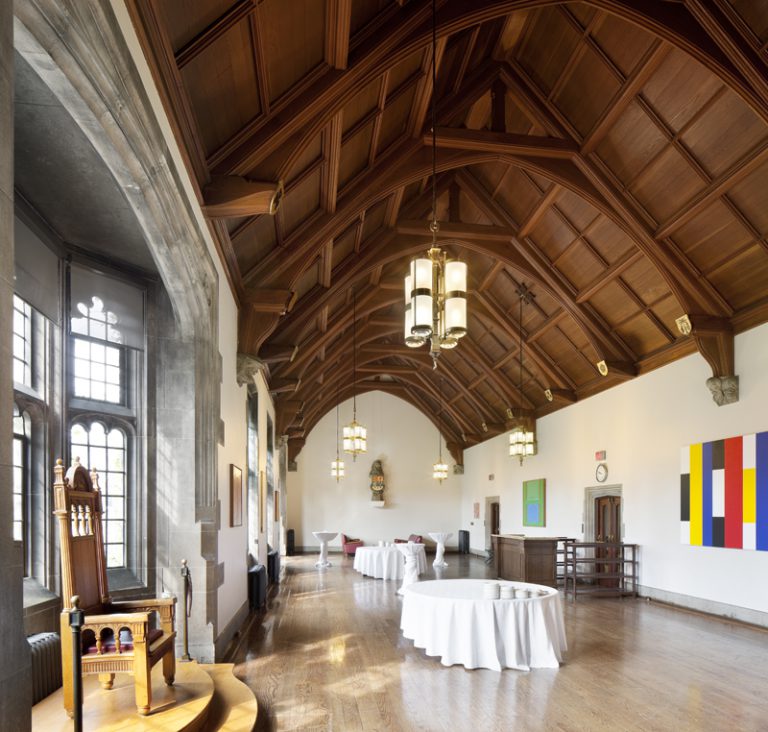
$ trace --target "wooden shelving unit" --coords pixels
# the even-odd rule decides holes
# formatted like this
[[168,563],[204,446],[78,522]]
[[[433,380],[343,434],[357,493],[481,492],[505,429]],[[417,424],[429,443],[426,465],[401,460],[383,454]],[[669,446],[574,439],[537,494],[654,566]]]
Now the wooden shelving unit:
[[564,595],[575,602],[577,595],[584,594],[596,594],[620,596],[637,596],[638,574],[638,544],[633,544],[606,542],[582,542],[568,539],[563,542],[564,562]]

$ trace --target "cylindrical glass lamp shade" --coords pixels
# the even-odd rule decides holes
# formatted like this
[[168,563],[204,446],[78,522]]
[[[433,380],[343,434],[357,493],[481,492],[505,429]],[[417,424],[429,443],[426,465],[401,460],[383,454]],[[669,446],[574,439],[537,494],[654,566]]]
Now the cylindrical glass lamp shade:
[[467,304],[465,296],[450,296],[447,292],[445,303],[444,312],[445,334],[455,338],[459,338],[465,335],[467,331]]
[[345,467],[344,462],[337,459],[331,462],[331,477],[335,478],[337,481],[345,476]]
[[467,267],[466,263],[458,261],[448,261],[445,265],[445,290],[447,297],[452,293],[461,293],[466,294],[467,286]]
[[404,342],[408,347],[415,348],[422,346],[425,342],[425,338],[420,336],[414,335],[412,331],[413,325],[413,307],[411,301],[411,288],[412,277],[409,275],[405,277],[405,289],[404,332]]
[[411,334],[425,338],[432,336],[433,310],[432,271],[432,261],[423,257],[412,261],[410,273],[412,287],[411,292],[411,304],[413,321]]

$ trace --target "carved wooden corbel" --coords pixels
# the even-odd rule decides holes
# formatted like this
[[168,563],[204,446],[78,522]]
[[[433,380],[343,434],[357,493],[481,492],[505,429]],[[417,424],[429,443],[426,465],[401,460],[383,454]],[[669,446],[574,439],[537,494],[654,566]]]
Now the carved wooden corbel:
[[736,402],[739,398],[739,386],[738,377],[735,373],[734,350],[734,337],[732,325],[728,318],[705,315],[685,314],[675,320],[681,335],[691,335],[700,353],[711,367],[713,376],[705,382],[712,393],[713,399],[719,406]]
[[251,216],[262,214],[275,215],[284,197],[284,188],[282,180],[276,183],[251,181],[239,176],[214,176],[203,192],[204,201],[202,208],[206,216],[213,218],[225,218]]

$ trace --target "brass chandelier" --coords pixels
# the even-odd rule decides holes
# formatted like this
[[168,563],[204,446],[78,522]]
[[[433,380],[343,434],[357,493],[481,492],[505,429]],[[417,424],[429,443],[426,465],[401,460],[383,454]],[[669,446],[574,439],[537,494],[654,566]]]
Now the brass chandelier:
[[436,202],[436,119],[435,106],[436,84],[436,15],[434,0],[432,6],[432,90],[431,111],[432,133],[432,219],[429,226],[432,236],[432,245],[426,255],[411,261],[404,288],[405,302],[404,327],[404,339],[407,346],[417,349],[429,341],[433,367],[437,368],[437,359],[442,350],[455,348],[467,331],[467,266],[464,262],[449,260],[437,242],[438,224]]
[[356,296],[353,289],[353,405],[353,418],[352,422],[343,428],[343,451],[353,455],[353,462],[355,461],[358,454],[367,452],[367,429],[356,420]]

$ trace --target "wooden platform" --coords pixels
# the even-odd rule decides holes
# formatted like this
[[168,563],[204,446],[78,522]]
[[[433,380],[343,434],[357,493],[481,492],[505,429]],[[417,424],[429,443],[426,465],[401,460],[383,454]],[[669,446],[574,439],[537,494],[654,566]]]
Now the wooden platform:
[[[101,689],[96,675],[85,676],[84,699],[84,728],[92,732],[147,732],[151,731],[176,732],[194,732],[198,730],[225,730],[229,732],[250,732],[254,726],[257,714],[257,705],[253,694],[246,685],[234,677],[231,664],[199,664],[193,661],[187,663],[177,662],[176,681],[172,687],[165,686],[160,663],[152,671],[152,709],[150,715],[143,717],[136,712],[132,677],[126,674],[116,674],[113,690],[107,691]],[[62,693],[60,689],[33,707],[31,728],[48,732],[71,731],[72,725],[63,708]]]

